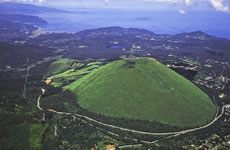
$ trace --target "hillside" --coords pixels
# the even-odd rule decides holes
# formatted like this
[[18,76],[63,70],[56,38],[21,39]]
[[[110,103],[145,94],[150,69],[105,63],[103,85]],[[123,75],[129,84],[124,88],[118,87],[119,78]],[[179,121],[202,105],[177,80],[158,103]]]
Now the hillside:
[[23,67],[26,63],[28,57],[30,60],[30,62],[37,62],[37,61],[49,56],[52,56],[52,52],[51,49],[37,46],[31,45],[19,45],[21,44],[14,45],[1,42],[0,43],[0,69],[6,68],[4,67],[7,66],[11,66],[12,68]]
[[34,5],[28,4],[19,3],[7,2],[3,2],[5,3],[0,3],[0,13],[5,14],[30,14],[47,13],[58,13],[69,12],[67,11],[61,10],[53,8],[46,7]]
[[125,59],[120,61],[116,61],[106,65],[65,87],[77,95],[79,105],[83,108],[93,112],[107,116],[121,118],[155,121],[165,124],[181,127],[194,127],[206,124],[212,120],[216,112],[216,108],[208,96],[192,83],[157,61],[150,58],[139,58],[135,59]]
[[15,23],[30,24],[47,24],[47,22],[39,17],[35,16],[28,15],[16,14],[0,14],[0,20],[1,22],[5,21]]
[[46,75],[48,76],[60,73],[66,71],[74,62],[74,60],[66,58],[67,59],[60,59],[54,62],[48,67],[48,71]]

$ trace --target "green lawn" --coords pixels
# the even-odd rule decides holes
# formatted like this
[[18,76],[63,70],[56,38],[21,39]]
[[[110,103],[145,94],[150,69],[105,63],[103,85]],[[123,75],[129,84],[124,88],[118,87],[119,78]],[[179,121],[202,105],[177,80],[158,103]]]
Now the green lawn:
[[143,120],[156,121],[164,124],[173,125],[180,127],[194,127],[203,125],[212,120],[216,112],[216,108],[215,106],[207,95],[192,83],[180,75],[153,59],[149,58],[137,58],[135,59],[127,59],[110,63],[87,75],[67,86],[65,88],[70,90],[77,95],[79,105],[84,108],[90,111],[112,117],[135,119]]

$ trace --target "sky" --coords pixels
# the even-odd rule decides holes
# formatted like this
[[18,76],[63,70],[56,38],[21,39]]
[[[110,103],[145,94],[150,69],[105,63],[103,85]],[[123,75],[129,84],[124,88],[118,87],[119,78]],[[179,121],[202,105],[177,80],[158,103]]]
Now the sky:
[[186,14],[188,10],[196,9],[203,10],[210,9],[223,12],[230,13],[230,0],[0,0],[0,2],[10,2],[8,1],[15,2],[20,2],[36,4],[46,6],[60,8],[69,9],[78,7],[85,8],[117,8],[136,9],[177,9],[179,13],[184,14]]

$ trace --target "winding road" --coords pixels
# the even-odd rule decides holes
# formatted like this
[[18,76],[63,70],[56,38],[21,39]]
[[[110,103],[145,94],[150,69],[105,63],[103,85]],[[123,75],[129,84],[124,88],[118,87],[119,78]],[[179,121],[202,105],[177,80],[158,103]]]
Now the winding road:
[[[167,132],[163,133],[147,132],[135,130],[130,129],[117,126],[109,124],[104,123],[91,118],[87,116],[74,113],[62,112],[57,111],[53,109],[46,109],[46,111],[47,111],[62,115],[70,115],[78,117],[81,119],[83,118],[83,119],[94,122],[95,123],[103,126],[108,127],[115,129],[118,129],[124,131],[141,134],[147,135],[162,136],[169,136],[165,138],[164,139],[166,139],[177,136],[187,133],[197,131],[208,127],[215,123],[219,118],[221,118],[224,113],[225,109],[225,108],[230,107],[230,105],[228,104],[223,106],[220,114],[214,118],[215,119],[208,124],[201,127],[190,129],[185,130],[176,132]],[[45,109],[41,108],[40,103],[41,98],[45,93],[46,91],[43,87],[42,90],[42,94],[38,97],[37,102],[37,108],[42,111]],[[160,140],[152,141],[153,142],[145,141],[141,141],[144,143],[152,144],[157,142],[161,140],[162,140],[161,138]],[[131,145],[127,145],[120,148],[126,148],[124,147],[132,146]],[[140,146],[140,144],[138,144],[135,146],[139,146],[138,145]],[[133,147],[135,145],[132,145]],[[109,132],[108,130],[107,132]]]

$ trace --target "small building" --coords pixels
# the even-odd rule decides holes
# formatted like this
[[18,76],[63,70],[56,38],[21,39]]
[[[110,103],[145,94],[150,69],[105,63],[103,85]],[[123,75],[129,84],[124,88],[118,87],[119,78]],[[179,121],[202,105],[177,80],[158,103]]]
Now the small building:
[[219,99],[220,97],[222,99],[226,97],[227,96],[223,93],[219,95]]
[[206,81],[213,79],[213,77],[209,76],[204,79]]
[[44,82],[48,85],[52,82],[52,79],[48,79]]
[[115,42],[111,42],[116,45],[120,43],[116,41],[113,41]]
[[7,69],[11,69],[11,66],[7,65],[4,67]]
[[81,45],[79,46],[77,47],[79,48],[88,48],[88,46]]
[[116,146],[114,145],[107,145],[106,148],[106,150],[116,150]]
[[227,145],[230,145],[230,141],[226,142],[229,144]]

